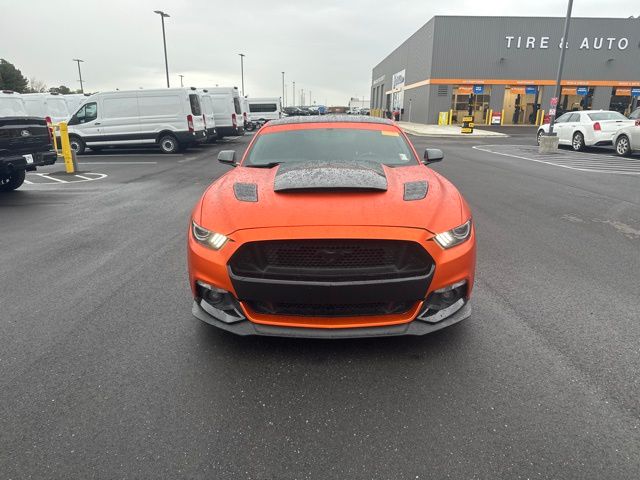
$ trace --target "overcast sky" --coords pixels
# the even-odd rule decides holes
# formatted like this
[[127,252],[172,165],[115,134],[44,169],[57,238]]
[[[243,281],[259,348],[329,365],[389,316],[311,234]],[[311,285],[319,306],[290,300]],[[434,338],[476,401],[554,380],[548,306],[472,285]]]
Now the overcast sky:
[[[280,96],[282,91],[281,71],[285,71],[288,98],[291,94],[291,82],[296,81],[296,91],[311,91],[314,101],[336,105],[346,104],[351,96],[368,97],[372,68],[434,15],[477,15],[564,16],[567,2],[563,0],[540,0],[525,2],[510,0],[459,0],[455,1],[409,0],[380,1],[354,0],[245,0],[236,2],[207,0],[65,0],[59,3],[48,0],[0,0],[0,56],[15,64],[27,78],[35,77],[50,86],[64,85],[79,89],[74,58],[81,58],[85,89],[89,91],[164,87],[165,79],[160,18],[153,10],[163,10],[172,16],[165,21],[171,86],[180,86],[179,74],[183,74],[185,86],[240,86],[240,52],[245,54],[245,93],[250,96]],[[627,17],[640,15],[640,0],[575,0],[573,16]]]

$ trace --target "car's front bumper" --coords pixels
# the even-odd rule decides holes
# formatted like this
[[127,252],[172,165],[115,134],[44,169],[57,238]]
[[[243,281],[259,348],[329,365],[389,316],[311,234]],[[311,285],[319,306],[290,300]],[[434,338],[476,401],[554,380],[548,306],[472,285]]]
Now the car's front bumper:
[[[189,277],[195,300],[193,312],[196,317],[215,326],[243,335],[251,334],[333,338],[390,335],[420,335],[434,331],[461,320],[469,315],[468,300],[472,291],[475,269],[475,230],[467,242],[445,251],[434,241],[431,233],[417,228],[384,227],[335,226],[330,228],[306,227],[286,227],[241,230],[233,233],[225,246],[218,251],[213,251],[196,242],[190,233],[188,243]],[[400,283],[403,287],[394,295],[394,281],[382,283],[382,290],[371,284],[371,290],[376,292],[373,297],[356,285],[344,286],[356,300],[366,302],[379,301],[385,302],[414,300],[413,307],[402,313],[380,313],[346,317],[292,315],[260,313],[243,300],[265,297],[273,301],[290,302],[289,298],[278,299],[279,295],[288,294],[288,290],[301,290],[293,296],[301,302],[313,302],[313,296],[307,297],[304,285],[293,285],[282,292],[282,285],[259,285],[259,290],[251,283],[244,285],[232,279],[233,272],[228,266],[229,260],[242,245],[248,242],[283,239],[292,240],[312,238],[399,240],[412,241],[422,246],[433,259],[435,267],[421,285],[413,285],[412,281]],[[456,285],[464,285],[463,303],[458,310],[428,316],[439,309],[429,302],[441,291]],[[217,310],[201,298],[207,296],[199,291],[198,282],[222,290],[235,305],[234,319]],[[349,298],[343,298],[342,286],[335,282],[327,293],[317,287],[313,289],[319,299],[350,303]],[[425,306],[430,304],[432,308],[428,315],[424,313]],[[250,286],[250,294],[243,290]]]

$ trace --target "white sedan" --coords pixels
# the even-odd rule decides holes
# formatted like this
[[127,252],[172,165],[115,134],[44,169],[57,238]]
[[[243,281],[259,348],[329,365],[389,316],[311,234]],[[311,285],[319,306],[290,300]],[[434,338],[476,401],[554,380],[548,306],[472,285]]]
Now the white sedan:
[[[599,110],[585,110],[581,111],[566,112],[555,120],[554,131],[558,136],[560,145],[570,145],[575,151],[580,151],[589,146],[595,146],[612,145],[614,136],[619,129],[636,124],[634,120],[630,120],[619,112]],[[539,145],[541,136],[548,133],[550,124],[544,124],[539,129],[537,135]]]
[[621,156],[629,156],[635,151],[640,151],[640,120],[635,120],[635,124],[631,126],[627,126],[617,131],[614,136],[613,143],[617,154]]

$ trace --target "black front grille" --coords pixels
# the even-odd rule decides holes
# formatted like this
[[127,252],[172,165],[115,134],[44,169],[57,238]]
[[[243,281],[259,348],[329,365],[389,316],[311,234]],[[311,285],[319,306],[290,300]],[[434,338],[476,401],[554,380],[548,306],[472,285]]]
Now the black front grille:
[[328,317],[337,317],[379,315],[399,314],[409,311],[415,304],[415,302],[384,302],[353,304],[326,304],[283,303],[261,302],[249,302],[250,308],[258,313],[277,315]]
[[325,280],[329,279],[345,281],[364,279],[378,279],[401,278],[424,275],[430,272],[433,261],[424,248],[415,242],[392,240],[370,240],[331,239],[327,240],[295,240],[252,242],[244,245],[230,258],[229,267],[234,275],[253,278],[299,280]]

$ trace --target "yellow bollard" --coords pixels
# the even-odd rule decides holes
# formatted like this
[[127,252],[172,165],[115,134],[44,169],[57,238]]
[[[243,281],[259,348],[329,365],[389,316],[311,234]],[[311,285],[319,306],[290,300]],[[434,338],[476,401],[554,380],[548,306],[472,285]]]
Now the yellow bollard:
[[500,124],[501,126],[504,125],[504,109],[502,109],[501,113],[501,117]]
[[75,172],[72,153],[69,140],[68,129],[67,125],[64,121],[59,124],[60,133],[62,148],[62,154],[64,159],[65,165],[66,173],[73,173]]
[[541,110],[540,121],[539,125],[542,126],[544,124],[545,110]]
[[448,120],[448,124],[451,125],[452,123],[452,116],[453,110],[450,109],[449,112]]

